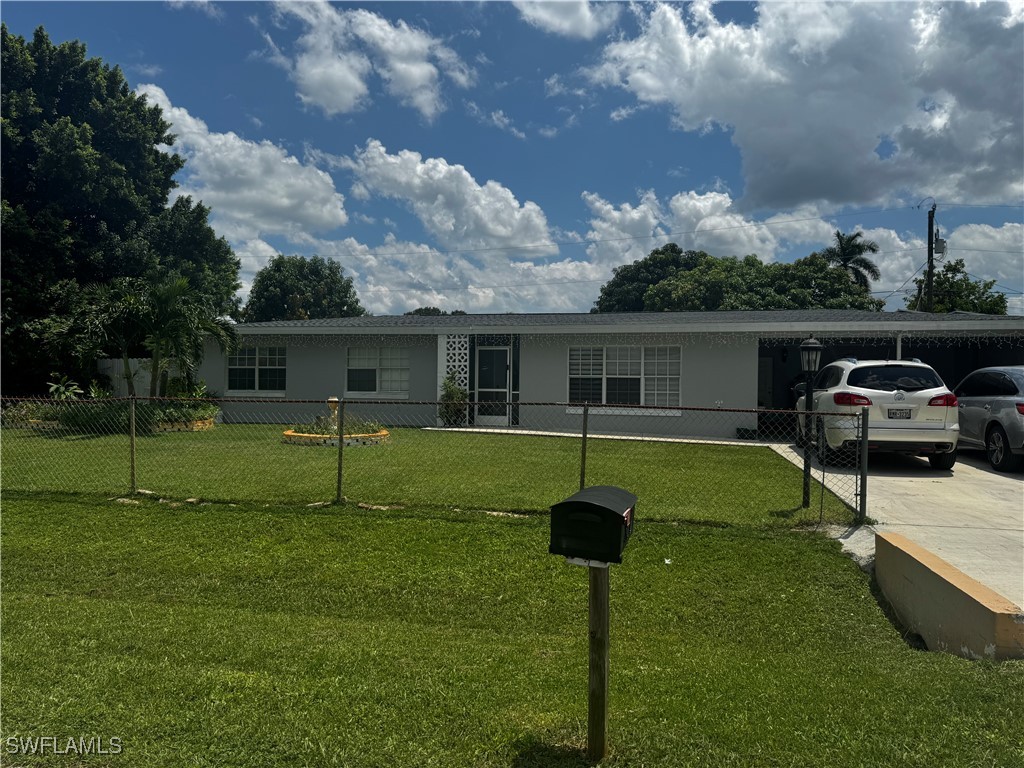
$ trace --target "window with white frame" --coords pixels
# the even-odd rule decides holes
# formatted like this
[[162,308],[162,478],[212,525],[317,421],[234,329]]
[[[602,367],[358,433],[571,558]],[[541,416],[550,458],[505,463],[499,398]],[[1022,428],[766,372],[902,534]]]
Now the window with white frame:
[[680,406],[681,355],[679,346],[609,346],[605,347],[569,347],[569,402],[615,405]]
[[243,347],[228,357],[228,390],[242,392],[284,392],[286,388],[286,347],[261,347]]
[[347,367],[346,390],[347,394],[378,394],[384,396],[408,396],[409,388],[409,358],[408,349],[393,347],[371,348],[358,348],[352,347],[347,350]]

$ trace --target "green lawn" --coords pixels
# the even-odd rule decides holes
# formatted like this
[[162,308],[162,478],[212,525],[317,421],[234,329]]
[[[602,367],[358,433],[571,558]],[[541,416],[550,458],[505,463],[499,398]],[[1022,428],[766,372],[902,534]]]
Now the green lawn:
[[[125,750],[120,756],[81,758],[82,766],[581,766],[586,733],[586,572],[547,554],[548,520],[543,516],[503,517],[431,507],[397,510],[172,504],[6,490],[3,501],[2,691],[4,736],[118,736]],[[773,525],[705,525],[651,521],[641,514],[623,564],[612,570],[611,766],[1024,766],[1020,713],[1024,710],[1024,662],[974,662],[908,647],[873,598],[868,578],[826,538]],[[64,756],[26,759],[4,756],[13,765],[77,765]]]
[[[500,510],[545,510],[579,488],[580,446],[579,439],[510,435],[453,433],[397,428],[386,446],[347,448],[344,453],[344,495],[353,502]],[[602,440],[590,440],[587,455],[587,483],[619,485],[639,495],[641,517],[648,519],[790,526],[819,520],[841,523],[852,521],[852,513],[833,495],[816,488],[811,509],[801,509],[802,477],[799,469],[765,447]],[[228,502],[249,501],[309,503],[334,499],[337,481],[337,449],[282,444],[280,425],[219,425],[209,433],[165,433],[137,439],[137,486],[169,497],[205,499]],[[125,493],[130,488],[129,443],[127,435],[79,436],[7,428],[2,432],[3,487],[8,490],[91,492],[112,495]]]

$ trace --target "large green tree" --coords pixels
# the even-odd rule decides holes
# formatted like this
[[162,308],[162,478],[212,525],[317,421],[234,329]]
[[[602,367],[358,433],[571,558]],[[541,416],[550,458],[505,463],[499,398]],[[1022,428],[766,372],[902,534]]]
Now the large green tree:
[[242,317],[247,322],[313,319],[359,316],[367,313],[360,304],[351,278],[347,278],[338,262],[318,256],[307,257],[278,254],[268,264],[257,272]]
[[164,149],[175,141],[160,109],[132,91],[119,68],[86,56],[85,46],[77,40],[54,45],[41,26],[29,42],[0,25],[2,142],[0,215],[3,221],[2,325],[3,329],[2,384],[4,391],[13,394],[37,392],[53,369],[67,370],[67,361],[48,356],[37,345],[29,328],[50,316],[54,307],[79,287],[106,284],[123,277],[160,281],[170,270],[190,277],[197,289],[222,312],[228,311],[237,282],[238,264],[225,241],[216,237],[207,223],[208,209],[185,198],[167,207],[175,176],[185,161]]
[[208,222],[210,209],[201,203],[193,203],[190,196],[180,196],[171,205],[149,220],[144,230],[145,239],[155,255],[161,274],[176,274],[188,279],[191,294],[200,296],[219,313],[227,314],[236,307],[236,292],[240,286],[238,279],[240,262],[225,238],[217,236]]
[[647,290],[680,271],[694,268],[708,254],[698,251],[683,251],[676,243],[669,243],[664,246],[654,250],[646,257],[613,269],[613,278],[603,285],[592,312],[636,312],[649,310],[644,301]]
[[865,289],[851,281],[844,270],[829,265],[821,255],[813,254],[792,263],[763,263],[755,256],[719,258],[705,255],[693,269],[681,270],[648,289],[644,298],[644,308],[649,311],[776,310],[822,308],[880,310],[884,303],[872,298]]
[[466,315],[467,313],[462,310],[454,310],[450,312],[431,306],[420,307],[403,313],[409,316],[427,316]]
[[879,252],[879,246],[873,241],[863,239],[863,232],[858,232],[848,235],[836,230],[834,234],[835,243],[820,252],[830,266],[838,267],[846,271],[852,280],[858,285],[866,290],[870,288],[870,280],[880,280],[880,272],[877,266],[866,254],[874,254]]
[[[944,263],[941,270],[935,273],[933,279],[933,288],[934,302],[932,311],[938,313],[958,311],[998,315],[1007,315],[1007,299],[1005,294],[993,291],[997,281],[974,280],[967,272],[964,259],[956,259]],[[926,278],[919,278],[914,281],[917,287],[917,294],[904,300],[910,310],[924,310],[927,304],[924,294],[926,287]]]

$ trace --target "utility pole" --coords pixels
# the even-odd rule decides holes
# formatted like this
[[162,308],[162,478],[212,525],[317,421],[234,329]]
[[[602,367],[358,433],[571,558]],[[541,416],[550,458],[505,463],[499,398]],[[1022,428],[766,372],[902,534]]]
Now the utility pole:
[[936,205],[934,202],[928,213],[928,248],[927,253],[926,296],[926,302],[925,311],[930,312],[934,312],[934,299],[933,295],[934,285],[934,247],[935,243],[934,232],[934,218],[936,209]]

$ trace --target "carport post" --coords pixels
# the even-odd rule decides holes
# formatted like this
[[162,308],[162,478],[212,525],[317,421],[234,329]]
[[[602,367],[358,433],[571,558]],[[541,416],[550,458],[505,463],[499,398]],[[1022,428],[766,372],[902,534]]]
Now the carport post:
[[858,522],[863,523],[866,518],[867,506],[867,493],[868,477],[867,473],[868,457],[868,434],[869,408],[866,406],[861,408],[860,429],[860,489],[858,515]]

